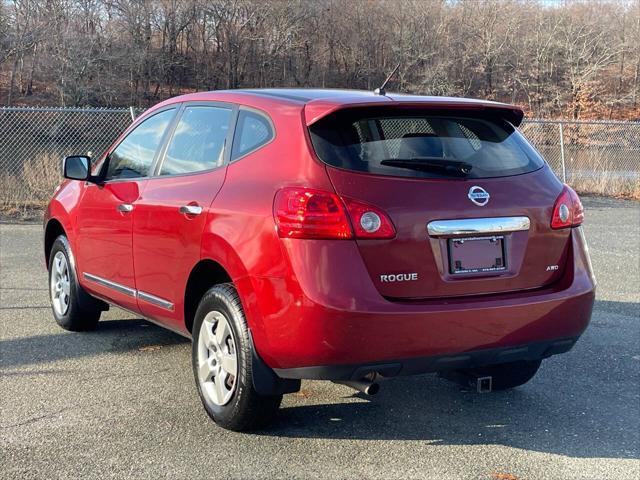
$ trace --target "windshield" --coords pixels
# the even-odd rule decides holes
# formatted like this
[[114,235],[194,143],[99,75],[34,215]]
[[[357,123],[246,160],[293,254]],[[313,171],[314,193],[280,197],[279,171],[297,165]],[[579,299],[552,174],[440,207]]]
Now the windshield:
[[360,172],[418,178],[448,178],[452,177],[483,178],[517,175],[539,169],[544,165],[544,161],[511,124],[501,119],[481,116],[437,114],[433,112],[407,111],[402,113],[356,109],[339,112],[324,118],[310,127],[311,138],[315,150],[320,159],[329,165]]

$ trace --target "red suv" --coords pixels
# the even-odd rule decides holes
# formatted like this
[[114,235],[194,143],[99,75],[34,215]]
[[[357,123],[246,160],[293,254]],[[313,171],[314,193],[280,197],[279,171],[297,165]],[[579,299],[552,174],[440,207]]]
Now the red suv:
[[373,394],[380,378],[432,372],[487,390],[516,387],[531,379],[545,357],[568,351],[588,325],[594,300],[595,282],[582,229],[583,208],[575,192],[558,181],[546,163],[516,129],[524,115],[518,107],[486,101],[333,90],[267,89],[199,93],[173,98],[154,107],[138,118],[95,164],[82,155],[64,159],[65,182],[57,189],[45,215],[44,249],[49,270],[51,300],[56,321],[68,331],[95,328],[101,313],[111,303],[193,339],[192,364],[197,387],[207,413],[221,426],[238,431],[257,427],[276,411],[284,394],[299,390],[301,379],[330,379]]

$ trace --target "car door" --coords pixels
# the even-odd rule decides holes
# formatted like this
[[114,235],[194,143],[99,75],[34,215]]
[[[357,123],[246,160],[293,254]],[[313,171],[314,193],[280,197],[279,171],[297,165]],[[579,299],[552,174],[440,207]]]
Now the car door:
[[187,280],[191,270],[200,259],[201,239],[210,206],[224,182],[232,136],[232,130],[237,108],[229,104],[209,102],[184,104],[172,133],[157,163],[154,173],[137,203],[133,224],[133,253],[140,311],[147,317],[158,321],[175,330],[181,330],[183,315],[183,298]]
[[175,115],[177,108],[173,107],[160,111],[147,118],[129,132],[123,140],[108,154],[100,172],[101,183],[87,183],[77,210],[77,260],[83,286],[92,293],[130,310],[137,311],[136,288],[133,269],[132,242],[133,220],[136,206],[163,141],[164,136]]

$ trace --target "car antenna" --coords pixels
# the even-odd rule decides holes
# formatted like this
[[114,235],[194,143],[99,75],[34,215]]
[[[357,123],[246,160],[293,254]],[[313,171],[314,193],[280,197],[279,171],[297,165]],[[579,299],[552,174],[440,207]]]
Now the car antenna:
[[400,67],[400,63],[398,63],[394,69],[388,76],[381,86],[380,87],[375,89],[374,92],[375,95],[386,95],[385,87],[386,87],[388,83],[396,73]]

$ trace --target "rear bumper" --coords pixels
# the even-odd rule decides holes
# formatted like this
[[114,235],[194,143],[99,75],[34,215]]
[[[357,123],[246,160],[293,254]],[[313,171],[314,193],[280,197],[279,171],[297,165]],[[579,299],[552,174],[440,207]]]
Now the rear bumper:
[[564,353],[570,350],[577,341],[577,337],[571,338],[538,342],[520,346],[481,350],[456,354],[431,357],[412,358],[391,362],[377,362],[365,364],[347,365],[332,365],[305,367],[286,369],[273,369],[280,378],[295,379],[340,380],[344,381],[361,379],[371,373],[376,373],[386,377],[402,376],[437,372],[455,369],[464,369],[517,361],[531,361],[543,359],[556,354]]
[[378,371],[385,376],[404,375],[525,359],[533,360],[569,350],[589,324],[595,295],[595,283],[582,230],[572,230],[571,254],[562,279],[554,285],[540,290],[420,302],[391,302],[380,296],[372,283],[355,245],[350,242],[284,240],[294,275],[288,278],[250,278],[254,302],[248,302],[248,316],[257,353],[282,378],[354,379],[364,371]]

